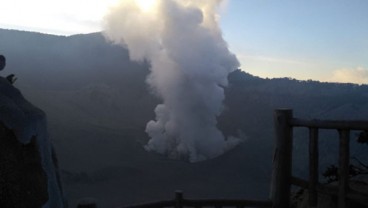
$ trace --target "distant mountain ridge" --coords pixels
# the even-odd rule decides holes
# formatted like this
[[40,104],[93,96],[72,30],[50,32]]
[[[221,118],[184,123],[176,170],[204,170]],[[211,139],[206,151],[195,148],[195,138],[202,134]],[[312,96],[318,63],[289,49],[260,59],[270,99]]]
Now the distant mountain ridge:
[[[101,204],[108,206],[151,200],[166,196],[171,197],[173,190],[183,188],[195,196],[212,197],[267,197],[268,191],[274,138],[273,131],[273,110],[277,108],[293,108],[295,117],[329,119],[368,119],[368,85],[328,83],[313,81],[301,81],[288,78],[264,79],[239,70],[232,72],[229,77],[229,85],[225,90],[224,111],[218,119],[218,127],[227,135],[236,135],[242,130],[248,139],[236,149],[216,159],[198,164],[189,164],[167,160],[163,157],[146,152],[142,149],[148,138],[144,131],[146,123],[154,117],[153,109],[161,100],[152,94],[145,81],[149,71],[149,62],[136,63],[129,60],[129,52],[124,48],[108,43],[100,33],[77,35],[67,37],[0,29],[0,54],[6,55],[8,64],[1,76],[13,73],[19,78],[15,85],[20,88],[29,99],[47,113],[50,125],[49,130],[59,156],[61,168],[71,172],[83,171],[101,178],[107,178],[108,170],[115,170],[120,173],[109,181],[97,181],[82,185],[67,184],[66,190],[70,192],[69,199],[72,204],[88,193],[101,200]],[[307,134],[300,130],[295,133],[295,150],[301,153],[296,157],[295,171],[302,175],[306,165],[304,155]],[[336,140],[321,139],[321,166],[332,163],[336,153]],[[367,146],[352,144],[353,153],[365,159]],[[138,176],[145,177],[146,189],[132,188],[138,180]],[[326,132],[321,136],[328,138],[335,133]],[[103,186],[109,197],[97,190]],[[162,187],[162,192],[154,191],[156,187]],[[117,195],[127,197],[123,199]],[[158,179],[162,184],[157,184]]]

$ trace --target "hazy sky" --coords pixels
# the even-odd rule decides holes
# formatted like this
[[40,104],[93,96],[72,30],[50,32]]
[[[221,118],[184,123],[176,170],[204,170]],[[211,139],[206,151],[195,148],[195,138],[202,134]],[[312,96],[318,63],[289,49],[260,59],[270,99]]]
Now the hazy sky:
[[[232,51],[236,53],[242,65],[243,70],[262,77],[291,77],[299,79],[311,79],[327,81],[342,81],[362,83],[368,83],[368,0],[238,0],[230,0],[222,12],[221,25],[225,38],[228,42]],[[0,0],[0,28],[9,28],[44,32],[46,33],[66,35],[80,33],[86,33],[100,30],[100,21],[106,12],[109,6],[119,0]]]
[[222,20],[222,25],[225,37],[229,42],[231,47],[237,54],[242,63],[243,70],[265,77],[285,76],[306,79],[333,80],[363,82],[368,83],[368,1],[364,0],[284,0],[280,1],[272,0],[233,0],[228,5],[227,11]]

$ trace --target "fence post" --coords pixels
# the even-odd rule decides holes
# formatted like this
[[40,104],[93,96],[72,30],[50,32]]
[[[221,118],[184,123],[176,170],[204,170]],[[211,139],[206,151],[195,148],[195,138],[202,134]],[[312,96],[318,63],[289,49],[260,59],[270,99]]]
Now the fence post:
[[308,186],[309,192],[308,196],[309,200],[309,206],[312,207],[317,207],[318,203],[318,197],[317,190],[316,188],[319,181],[319,164],[318,166],[319,160],[318,139],[318,128],[310,128],[309,132],[310,136],[309,141],[309,188]]
[[275,145],[273,163],[272,177],[271,186],[270,196],[273,204],[273,208],[286,208],[290,207],[290,194],[291,178],[292,156],[292,126],[290,126],[290,121],[293,116],[292,109],[279,109],[274,111],[274,120],[276,140]]
[[175,192],[175,208],[182,208],[183,206],[183,192],[179,190],[178,190],[176,191]]
[[339,175],[338,173],[339,178],[339,182],[338,203],[338,208],[344,208],[348,207],[347,204],[346,199],[346,195],[348,191],[349,187],[349,159],[350,155],[349,150],[350,131],[348,130],[339,130],[340,137],[339,152]]

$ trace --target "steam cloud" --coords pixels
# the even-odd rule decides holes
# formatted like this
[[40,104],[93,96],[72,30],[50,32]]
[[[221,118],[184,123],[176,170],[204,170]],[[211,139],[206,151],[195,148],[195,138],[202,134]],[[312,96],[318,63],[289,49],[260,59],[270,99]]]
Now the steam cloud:
[[146,82],[152,87],[154,93],[163,99],[163,104],[159,104],[155,110],[156,120],[147,122],[146,131],[151,138],[145,148],[149,151],[154,151],[174,159],[184,159],[195,162],[217,157],[238,144],[240,140],[234,137],[226,138],[216,127],[217,122],[216,118],[221,112],[223,107],[224,93],[223,87],[228,85],[227,75],[239,67],[239,63],[235,55],[230,52],[219,28],[217,11],[222,1],[218,0],[156,0],[149,8],[140,6],[140,0],[120,1],[105,18],[105,36],[115,43],[120,44],[129,49],[131,59],[136,61],[149,60],[151,64],[151,72]]
[[336,82],[347,83],[366,84],[368,83],[368,69],[367,69],[363,67],[357,67],[355,68],[345,68],[337,70],[334,71],[332,75],[325,81]]

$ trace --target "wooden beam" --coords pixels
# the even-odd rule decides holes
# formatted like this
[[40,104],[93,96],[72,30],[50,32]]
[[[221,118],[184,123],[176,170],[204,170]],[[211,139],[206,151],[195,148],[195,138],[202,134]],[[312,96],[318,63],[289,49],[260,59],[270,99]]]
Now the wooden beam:
[[240,207],[271,208],[272,206],[272,202],[270,201],[263,201],[249,200],[229,199],[184,199],[183,204],[185,205],[183,206],[194,207]]
[[339,197],[338,204],[338,208],[346,208],[347,206],[346,198],[349,187],[349,159],[350,155],[349,150],[350,131],[348,130],[339,130],[340,137],[339,152],[339,175],[338,173],[339,181],[339,186],[338,199]]
[[309,207],[316,207],[318,203],[318,199],[317,186],[319,180],[318,179],[319,174],[318,171],[319,170],[318,163],[319,158],[318,143],[318,128],[310,128],[309,133],[309,184],[309,188],[308,186],[309,192]]
[[368,121],[350,120],[339,120],[341,121],[335,120],[320,120],[314,119],[316,120],[306,120],[297,118],[293,118],[290,122],[291,125],[297,127],[320,128],[318,129],[330,129],[351,130],[368,130]]
[[167,201],[160,201],[147,203],[137,204],[135,205],[121,206],[117,208],[151,208],[168,207],[173,207],[175,206],[175,202],[174,200],[171,200]]
[[271,186],[270,196],[273,204],[273,208],[286,208],[290,207],[290,196],[292,161],[292,128],[290,125],[290,121],[292,118],[292,110],[288,109],[283,109],[281,110],[276,110],[274,113],[274,120],[276,140],[275,145],[274,155],[273,162],[273,168]]

